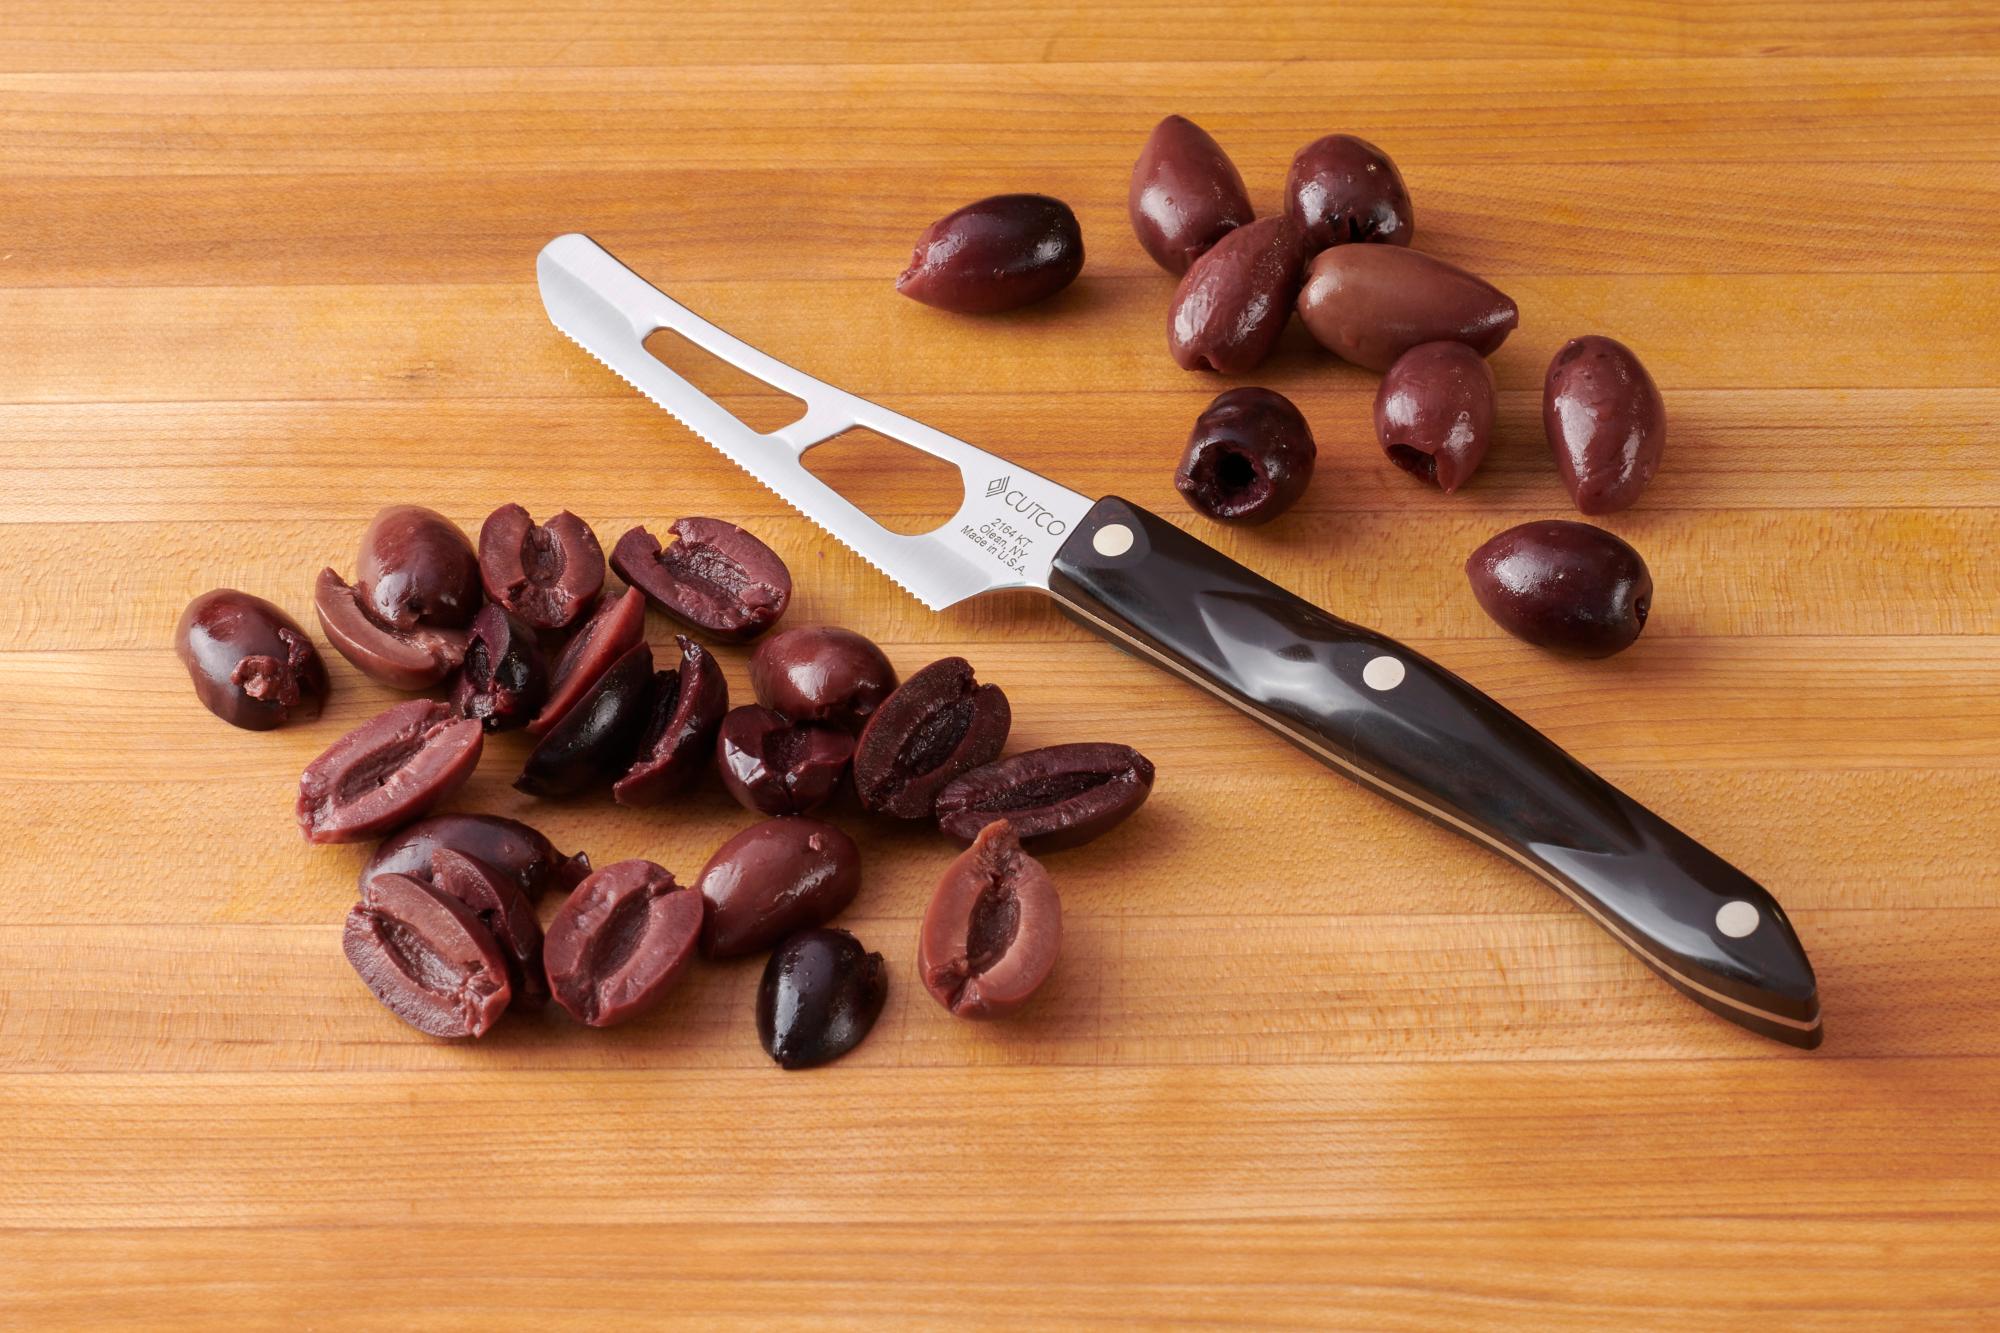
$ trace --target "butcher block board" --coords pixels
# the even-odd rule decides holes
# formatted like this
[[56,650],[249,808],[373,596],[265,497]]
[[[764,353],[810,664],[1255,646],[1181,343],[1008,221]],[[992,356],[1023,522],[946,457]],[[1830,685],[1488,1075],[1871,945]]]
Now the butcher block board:
[[[0,39],[0,1323],[56,1327],[1127,1326],[1910,1329],[2000,1321],[2000,307],[2000,24],[1991,5],[1944,3],[1414,5],[757,5],[15,1]],[[955,1022],[914,981],[915,924],[952,849],[933,833],[835,814],[863,844],[866,884],[843,923],[889,959],[891,995],[871,1038],[834,1067],[785,1074],[760,1052],[751,1018],[759,961],[703,967],[651,1018],[612,1032],[514,1017],[477,1045],[430,1041],[382,1010],[343,962],[338,939],[364,849],[308,849],[290,809],[303,763],[393,698],[329,652],[333,701],[316,725],[249,735],[202,711],[169,647],[178,610],[215,585],[262,593],[311,624],[309,588],[385,502],[432,504],[469,528],[507,501],[584,515],[604,537],[697,512],[747,523],[796,573],[792,622],[837,621],[877,639],[902,671],[961,653],[1013,700],[1016,748],[1084,738],[1131,742],[1158,764],[1153,801],[1116,834],[1048,861],[1065,901],[1065,952],[1045,994],[1011,1023]],[[1468,677],[1776,892],[1819,968],[1828,1037],[1814,1054],[1762,1041],[1691,1005],[1529,876],[1340,780],[1187,686],[1101,645],[1025,594],[929,614],[629,391],[547,325],[532,280],[538,247],[585,230],[679,299],[776,356],[1088,492],[1126,495],[1327,607],[1402,639]],[[1496,355],[1501,438],[1469,489],[1445,498],[1383,464],[1368,425],[1374,378],[1316,353],[1296,327],[1255,381],[1292,396],[1319,437],[1320,467],[1299,508],[1263,530],[1225,531],[1188,512],[1170,482],[1191,419],[1225,382],[1176,370],[1162,344],[1171,280],[1146,261],[1124,219],[1129,163],[1166,112],[1189,114],[1223,141],[1268,211],[1294,148],[1325,131],[1358,132],[1396,157],[1415,199],[1419,248],[1483,273],[1519,300],[1522,326]],[[1637,508],[1604,521],[1650,561],[1658,592],[1645,638],[1607,663],[1557,661],[1502,635],[1468,596],[1461,561],[1504,526],[1570,513],[1538,429],[1541,371],[1563,339],[1608,332],[1640,351],[1670,405],[1666,464]],[[900,299],[891,284],[925,223],[971,198],[1026,189],[1070,200],[1088,238],[1085,275],[1062,297],[1006,318],[958,318]],[[600,862],[646,855],[688,879],[745,816],[714,788],[660,813],[529,801],[508,786],[526,747],[500,736],[456,806],[524,817]],[[942,512],[928,473],[843,446],[831,474],[901,523]],[[748,698],[743,650],[722,650],[733,690]]]

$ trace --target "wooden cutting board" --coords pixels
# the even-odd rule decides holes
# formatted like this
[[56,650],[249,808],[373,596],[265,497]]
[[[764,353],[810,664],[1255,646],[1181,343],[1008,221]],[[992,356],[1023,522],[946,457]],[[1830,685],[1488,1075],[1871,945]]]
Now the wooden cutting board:
[[[2000,830],[2000,27],[1990,7],[1934,1],[1701,7],[1567,0],[1535,9],[1304,4],[915,6],[868,0],[810,14],[728,1],[524,5],[12,0],[0,55],[0,1323],[218,1326],[676,1324],[836,1327],[1205,1323],[1394,1327],[1921,1327],[2000,1321],[2000,892],[1991,847]],[[1016,745],[1122,739],[1157,762],[1155,799],[1114,837],[1053,859],[1070,931],[1050,992],[1015,1023],[953,1022],[913,985],[915,922],[951,850],[932,834],[839,816],[864,843],[866,885],[844,923],[891,960],[890,1002],[867,1044],[833,1068],[782,1074],[754,1039],[755,962],[704,968],[652,1019],[611,1033],[512,1019],[477,1046],[430,1042],[376,1005],[338,950],[361,850],[306,848],[289,812],[304,761],[391,698],[330,654],[335,698],[319,724],[264,736],[232,731],[199,708],[168,645],[181,606],[218,584],[260,592],[309,621],[309,583],[389,501],[430,503],[471,528],[501,502],[579,512],[605,536],[695,512],[746,522],[792,564],[796,622],[836,621],[876,638],[903,671],[961,652],[1014,700]],[[1084,489],[1149,505],[1279,580],[1456,668],[1777,892],[1819,966],[1828,1040],[1810,1056],[1754,1038],[1693,1007],[1526,875],[1337,780],[1253,726],[1021,597],[929,615],[555,335],[532,286],[535,250],[584,229],[677,297],[781,358]],[[1323,131],[1359,132],[1394,154],[1416,199],[1418,246],[1488,276],[1520,301],[1523,326],[1497,355],[1502,438],[1468,492],[1443,498],[1382,463],[1368,425],[1374,381],[1291,336],[1257,381],[1297,400],[1320,438],[1319,474],[1297,511],[1263,531],[1223,532],[1185,510],[1169,478],[1192,418],[1223,382],[1177,371],[1162,346],[1170,290],[1124,222],[1126,171],[1154,120],[1177,110],[1216,133],[1270,209],[1292,150]],[[1494,531],[1568,509],[1537,426],[1541,370],[1563,339],[1594,330],[1627,340],[1659,379],[1673,420],[1665,468],[1639,507],[1605,522],[1644,552],[1658,581],[1654,620],[1633,652],[1597,665],[1556,661],[1502,635],[1470,600],[1459,566]],[[966,200],[1009,189],[1056,193],[1078,209],[1090,259],[1073,291],[1020,315],[975,321],[914,306],[890,286],[922,225]],[[601,862],[644,854],[689,877],[745,816],[714,790],[660,814],[530,802],[508,788],[524,746],[502,737],[459,805],[525,817]],[[843,446],[832,475],[903,522],[942,512],[926,473]]]

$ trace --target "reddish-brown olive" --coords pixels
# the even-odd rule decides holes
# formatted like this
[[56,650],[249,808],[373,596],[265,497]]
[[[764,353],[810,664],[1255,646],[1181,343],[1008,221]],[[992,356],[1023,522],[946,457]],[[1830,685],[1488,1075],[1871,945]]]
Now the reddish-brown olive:
[[963,658],[951,657],[929,664],[898,688],[868,722],[857,742],[854,758],[855,785],[862,804],[868,810],[907,819],[931,818],[937,793],[954,778],[999,756],[1011,725],[1011,710],[1005,694],[996,685],[977,683],[971,665]]
[[613,785],[614,801],[634,808],[652,806],[689,787],[712,761],[722,720],[729,710],[727,682],[714,656],[685,636],[675,636],[682,655],[678,668],[655,672],[651,709],[632,765]]
[[1083,242],[1075,214],[1063,201],[1039,194],[1003,194],[973,202],[932,223],[918,240],[909,265],[896,281],[897,291],[929,306],[961,313],[993,313],[1014,309],[1046,298],[1068,286],[1080,273],[1084,260]]
[[1231,230],[1253,221],[1255,214],[1240,173],[1223,149],[1209,134],[1184,116],[1168,115],[1155,126],[1133,168],[1128,193],[1128,214],[1141,246],[1163,268],[1177,276]]
[[542,960],[543,933],[531,902],[511,876],[470,856],[440,847],[434,853],[427,886],[464,904],[490,933],[502,953],[514,1007],[537,1008],[547,1000],[547,986]]
[[587,523],[568,511],[561,511],[544,525],[536,525],[528,511],[518,504],[508,504],[492,512],[481,529],[477,562],[486,595],[531,628],[547,630],[567,627],[589,611],[605,579],[605,558],[597,538]]
[[962,843],[971,843],[981,829],[1005,819],[1029,851],[1038,853],[1078,846],[1103,834],[1133,814],[1148,799],[1155,774],[1154,765],[1134,748],[1114,743],[1072,743],[1023,752],[973,770],[948,783],[939,794],[935,808],[941,830]]
[[447,678],[462,663],[469,631],[420,625],[398,630],[382,625],[368,614],[359,589],[346,584],[332,568],[325,568],[315,583],[314,606],[323,632],[335,649],[364,675],[390,687],[405,690],[429,689]]
[[1614,654],[1634,643],[1646,624],[1652,596],[1651,574],[1641,556],[1619,537],[1589,524],[1564,519],[1527,522],[1498,534],[1473,553],[1465,567],[1475,597],[1491,617],[1507,632],[1541,648],[1596,659]]
[[544,734],[575,706],[612,665],[643,640],[646,599],[637,588],[629,588],[621,597],[604,601],[564,647],[553,668],[547,700],[527,728],[534,735]]
[[611,565],[627,583],[642,591],[648,600],[683,623],[728,641],[747,641],[767,629],[782,615],[792,591],[790,572],[774,551],[746,530],[720,520],[696,517],[678,519],[671,528],[676,540],[664,550],[643,526],[626,531],[614,548]]
[[1362,241],[1408,247],[1413,237],[1414,223],[1410,196],[1393,161],[1373,144],[1352,135],[1334,134],[1317,139],[1299,150],[1290,166],[1284,190],[1287,216],[1299,227],[1313,251]]
[[1649,373],[1629,347],[1609,337],[1590,335],[1569,340],[1553,357],[1545,380],[1543,410],[1545,431],[1563,481],[1579,511],[1591,515],[1617,512],[1633,504],[1657,472],[1667,436],[1663,401]]
[[1265,388],[1246,387],[1223,392],[1198,416],[1175,474],[1175,486],[1194,509],[1220,521],[1259,525],[1284,513],[1302,496],[1311,478],[1317,449],[1308,423],[1291,400]]
[[378,846],[359,876],[361,886],[384,874],[405,874],[428,882],[438,849],[458,851],[508,876],[532,901],[551,889],[566,893],[591,872],[590,859],[582,852],[565,856],[537,829],[515,820],[492,815],[451,813],[430,815],[401,828]]
[[919,975],[931,997],[956,1016],[975,1019],[1002,1016],[1024,1005],[1051,973],[1060,950],[1062,932],[1061,903],[1047,870],[1024,851],[1009,822],[1002,820],[984,826],[971,845],[946,871],[923,918],[919,944]]
[[1300,316],[1317,341],[1343,359],[1381,373],[1411,348],[1431,341],[1463,342],[1482,355],[1490,355],[1519,323],[1515,301],[1477,276],[1421,252],[1390,245],[1339,245],[1323,251],[1311,263],[1297,301]]
[[768,815],[803,814],[829,801],[845,775],[854,750],[854,737],[835,728],[815,723],[793,723],[774,711],[758,705],[747,705],[731,710],[723,719],[717,742],[717,760],[724,786],[745,808]]
[[796,722],[822,722],[856,732],[897,686],[897,673],[881,650],[863,635],[836,626],[816,625],[784,629],[762,640],[752,655],[748,670],[757,701]]
[[712,957],[732,957],[767,949],[789,933],[829,921],[852,902],[861,882],[860,855],[853,841],[837,827],[811,818],[788,816],[765,820],[733,836],[708,860],[693,886],[708,900],[701,949]]
[[653,683],[652,658],[649,646],[642,642],[633,646],[606,671],[582,698],[544,733],[528,757],[514,785],[517,790],[547,799],[574,796],[597,784],[613,782],[630,768],[649,717]]
[[452,685],[451,702],[461,716],[477,719],[489,733],[515,729],[525,726],[544,702],[548,688],[548,670],[535,632],[514,619],[501,605],[489,604],[476,616],[470,630],[462,666]]
[[1490,366],[1476,351],[1462,343],[1445,341],[1421,344],[1404,353],[1390,367],[1379,386],[1374,405],[1374,422],[1378,441],[1391,462],[1418,478],[1436,483],[1445,493],[1453,493],[1476,471],[1492,440],[1496,410],[1495,382]]
[[419,505],[395,505],[380,510],[363,533],[355,581],[365,612],[380,624],[395,630],[408,630],[420,625],[448,629],[464,629],[482,604],[477,556],[465,534],[445,516]]
[[886,998],[887,974],[882,954],[869,952],[851,933],[835,928],[813,928],[789,936],[773,951],[760,982],[756,1011],[758,1034],[765,1051],[785,1070],[821,1065],[845,1054],[863,1041],[879,1016]]
[[550,924],[544,943],[544,962],[551,994],[565,1011],[591,1027],[610,1027],[632,1019],[656,1006],[686,970],[695,953],[704,914],[702,895],[677,884],[671,872],[647,860],[626,860],[593,873],[571,895]]
[[296,817],[306,840],[318,844],[363,841],[421,816],[455,792],[470,776],[480,756],[484,734],[477,722],[456,716],[446,703],[416,699],[391,708],[350,731],[309,764],[301,777]]
[[319,653],[294,620],[270,601],[233,589],[216,589],[195,598],[185,609],[176,626],[175,649],[202,704],[217,717],[237,727],[255,731],[271,730],[292,721],[309,721],[319,715],[330,684]]
[[1168,318],[1168,346],[1176,362],[1188,371],[1204,367],[1227,374],[1243,374],[1258,365],[1274,346],[1292,312],[1307,251],[1296,228],[1282,216],[1260,219],[1230,231],[1189,267],[1175,293]]
[[365,885],[361,901],[349,911],[343,935],[343,952],[352,967],[378,999],[397,1016],[428,1035],[446,1038],[482,1037],[505,1010],[512,997],[505,956],[489,930],[462,901],[409,877],[389,874]]

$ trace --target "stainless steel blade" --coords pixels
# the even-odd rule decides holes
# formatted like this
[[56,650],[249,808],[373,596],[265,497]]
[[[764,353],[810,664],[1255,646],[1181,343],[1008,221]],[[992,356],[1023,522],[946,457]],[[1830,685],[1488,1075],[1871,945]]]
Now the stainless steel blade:
[[[561,331],[705,440],[934,611],[993,589],[1048,586],[1050,565],[1062,539],[1090,509],[1092,500],[940,431],[815,379],[749,346],[665,296],[585,235],[567,234],[548,243],[537,260],[539,288],[550,318]],[[807,450],[855,427],[864,427],[955,465],[965,494],[954,517],[936,530],[914,536],[892,532],[812,474],[800,460]],[[661,328],[670,329],[724,361],[805,403],[805,415],[778,431],[753,430],[649,352],[644,340]]]

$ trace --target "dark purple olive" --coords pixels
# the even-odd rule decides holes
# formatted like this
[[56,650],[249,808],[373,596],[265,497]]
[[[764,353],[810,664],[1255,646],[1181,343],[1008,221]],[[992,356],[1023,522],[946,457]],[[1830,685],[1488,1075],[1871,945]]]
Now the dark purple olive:
[[1062,940],[1061,905],[1047,870],[1025,852],[1011,825],[1002,819],[987,825],[946,871],[925,914],[919,936],[919,974],[926,991],[953,1015],[976,1019],[1003,1016],[1024,1005],[1052,972]]
[[605,581],[605,559],[596,535],[584,521],[567,511],[558,512],[546,525],[536,525],[526,508],[510,503],[492,512],[481,529],[477,561],[486,595],[531,628],[547,630],[568,627],[589,610]]
[[457,717],[445,702],[414,700],[394,706],[352,730],[310,763],[301,777],[295,812],[304,837],[315,844],[363,841],[421,816],[455,792],[471,776],[481,752],[484,734],[477,722]]
[[193,599],[181,615],[175,632],[175,648],[202,704],[217,717],[237,727],[255,731],[271,730],[293,721],[310,721],[318,716],[329,689],[327,673],[317,651],[295,621],[269,601],[234,589],[215,589]]
[[854,759],[855,785],[864,808],[906,819],[931,819],[937,794],[953,778],[998,757],[1011,727],[1011,709],[1005,694],[994,684],[979,685],[968,661],[952,656],[929,664],[897,689],[869,721],[858,739]]
[[460,716],[477,719],[489,733],[524,727],[546,699],[549,674],[534,631],[514,620],[500,604],[489,604],[475,617],[467,642],[463,664],[453,683],[450,701]]
[[863,1040],[876,1022],[886,1000],[887,974],[882,954],[869,952],[851,933],[835,928],[815,928],[790,936],[771,954],[759,986],[756,1015],[759,1038],[766,1052],[784,1069],[800,1069],[827,1063],[849,1052]]
[[574,796],[597,784],[613,782],[631,767],[651,710],[652,658],[648,644],[636,644],[605,672],[584,696],[545,733],[530,754],[513,786],[523,792],[548,799]]
[[544,944],[544,961],[551,994],[564,1010],[588,1026],[609,1027],[629,1020],[657,1006],[693,959],[706,907],[701,895],[676,883],[671,873],[647,860],[626,860],[597,871],[580,884],[551,921]]
[[450,896],[466,906],[493,937],[503,956],[514,1007],[538,1008],[547,1000],[547,985],[542,960],[543,933],[531,902],[509,875],[461,853],[440,847],[434,853],[428,886],[436,892]]
[[1633,504],[1657,472],[1667,436],[1663,401],[1649,373],[1628,347],[1609,337],[1590,335],[1569,340],[1553,357],[1545,380],[1543,414],[1545,431],[1563,481],[1579,511],[1591,515],[1617,512]]
[[1226,374],[1243,374],[1258,365],[1274,346],[1292,312],[1306,254],[1296,228],[1282,216],[1260,219],[1230,231],[1189,267],[1174,295],[1168,322],[1168,342],[1173,358],[1184,369],[1208,368]]
[[1256,217],[1239,171],[1217,142],[1185,116],[1169,115],[1156,124],[1132,170],[1128,196],[1128,213],[1141,246],[1162,268],[1178,276],[1226,234]]
[[1424,253],[1390,245],[1341,245],[1323,251],[1310,263],[1297,308],[1310,333],[1324,346],[1351,363],[1382,373],[1413,346],[1436,341],[1461,341],[1483,356],[1495,351],[1519,322],[1514,300],[1476,276]]
[[362,539],[355,581],[365,612],[378,623],[395,630],[408,630],[420,625],[448,629],[464,629],[482,604],[478,562],[471,543],[457,526],[438,512],[414,504],[382,508],[371,522]]
[[688,788],[712,761],[721,724],[729,709],[727,681],[712,654],[685,636],[676,636],[682,656],[678,668],[655,673],[651,709],[633,764],[612,788],[615,802],[639,808],[656,805],[672,795]]
[[730,711],[724,718],[717,741],[717,760],[725,788],[747,809],[768,815],[803,814],[831,799],[846,772],[854,749],[854,737],[833,727],[814,723],[792,723],[773,710],[748,704]]
[[618,598],[601,602],[596,611],[565,645],[553,669],[546,703],[527,727],[532,734],[544,734],[574,706],[618,660],[644,639],[646,598],[636,589],[629,589]]
[[1447,341],[1419,344],[1398,358],[1384,376],[1374,402],[1374,422],[1378,440],[1391,462],[1420,479],[1434,482],[1447,494],[1455,492],[1478,468],[1492,440],[1496,410],[1495,382],[1490,366],[1476,351],[1462,343]]
[[583,852],[565,856],[539,830],[518,821],[493,815],[448,813],[428,816],[404,827],[380,843],[359,876],[364,889],[371,879],[387,874],[405,874],[428,882],[438,849],[457,851],[507,875],[531,901],[551,889],[567,892],[591,872],[590,861]]
[[908,267],[895,282],[897,291],[929,306],[961,313],[993,313],[1018,308],[1046,298],[1068,286],[1082,270],[1085,250],[1075,214],[1063,201],[1037,194],[1007,194],[989,197],[956,210],[930,225],[919,239]]
[[345,583],[332,568],[323,569],[315,584],[314,606],[323,632],[338,652],[367,677],[395,689],[425,690],[443,681],[461,665],[468,638],[467,631],[418,625],[402,631],[385,627],[369,616],[359,590]]
[[1335,134],[1322,137],[1300,149],[1291,163],[1284,190],[1286,215],[1299,227],[1314,252],[1355,241],[1409,246],[1414,230],[1411,200],[1395,164],[1378,147],[1353,135]]
[[624,533],[614,549],[611,563],[622,579],[642,591],[648,600],[683,623],[729,641],[747,641],[765,630],[783,614],[793,587],[788,569],[776,553],[746,530],[719,520],[697,517],[679,519],[670,528],[677,539],[665,549],[641,526]]
[[1194,509],[1218,520],[1246,524],[1266,523],[1288,510],[1303,495],[1312,475],[1317,449],[1306,419],[1287,397],[1265,388],[1245,387],[1222,392],[1197,418],[1175,475],[1175,486]]
[[897,674],[882,651],[864,636],[840,627],[819,625],[785,629],[762,640],[752,655],[748,670],[757,701],[796,722],[822,722],[856,732],[897,686]]
[[1464,566],[1475,597],[1496,623],[1513,635],[1541,648],[1594,659],[1612,655],[1631,645],[1642,632],[1650,610],[1652,579],[1643,558],[1621,538],[1589,524],[1562,519],[1527,522],[1498,534],[1473,553]]
[[444,1038],[480,1037],[495,1023],[513,998],[505,958],[495,939],[470,908],[454,898],[407,876],[387,875],[369,884],[346,918],[342,949],[349,963],[377,998],[402,1020],[426,1034]]
[[858,890],[861,872],[859,852],[852,840],[838,828],[815,819],[791,816],[768,819],[740,832],[723,845],[706,864],[693,886],[708,900],[702,936],[702,952],[720,959],[764,950],[794,931],[825,923],[849,905]]
[[939,794],[936,810],[941,830],[962,843],[971,843],[981,829],[998,820],[1007,820],[1025,847],[1038,853],[1078,846],[1110,830],[1137,810],[1150,793],[1155,771],[1150,761],[1129,746],[1106,743],[1075,743],[1027,751],[968,772],[947,785]]

